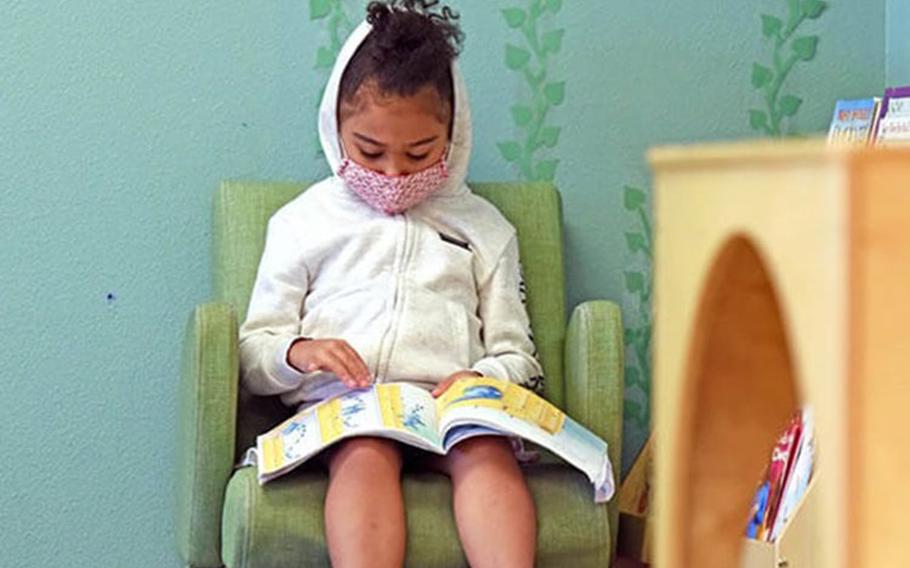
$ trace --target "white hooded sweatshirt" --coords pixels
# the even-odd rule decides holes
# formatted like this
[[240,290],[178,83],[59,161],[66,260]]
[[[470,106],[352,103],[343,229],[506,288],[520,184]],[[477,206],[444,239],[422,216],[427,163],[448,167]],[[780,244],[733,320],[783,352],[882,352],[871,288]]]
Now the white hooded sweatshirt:
[[[241,378],[246,389],[258,395],[281,395],[284,404],[305,406],[346,389],[332,372],[299,372],[287,362],[288,349],[297,337],[346,340],[364,360],[376,382],[406,381],[429,389],[452,373],[467,369],[539,389],[543,380],[524,303],[516,231],[491,203],[473,194],[464,182],[471,148],[471,125],[467,94],[457,66],[453,65],[455,112],[451,145],[446,162],[451,176],[435,194],[400,215],[387,215],[368,206],[335,175],[316,184],[280,209],[269,220],[266,241],[245,320],[240,329]],[[323,151],[333,172],[337,172],[343,158],[336,116],[336,107],[342,73],[372,27],[364,22],[348,38],[331,73],[320,109],[319,130]]]

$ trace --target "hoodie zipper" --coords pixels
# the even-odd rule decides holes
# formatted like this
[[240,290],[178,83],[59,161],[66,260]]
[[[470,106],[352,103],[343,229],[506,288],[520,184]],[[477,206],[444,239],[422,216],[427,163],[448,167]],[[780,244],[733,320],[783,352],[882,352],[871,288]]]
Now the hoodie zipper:
[[380,361],[377,369],[378,375],[382,377],[382,382],[386,382],[388,371],[390,365],[397,329],[400,319],[398,314],[404,293],[402,284],[410,255],[410,223],[406,211],[401,218],[403,225],[403,241],[400,254],[397,261],[389,326],[387,328],[380,343]]

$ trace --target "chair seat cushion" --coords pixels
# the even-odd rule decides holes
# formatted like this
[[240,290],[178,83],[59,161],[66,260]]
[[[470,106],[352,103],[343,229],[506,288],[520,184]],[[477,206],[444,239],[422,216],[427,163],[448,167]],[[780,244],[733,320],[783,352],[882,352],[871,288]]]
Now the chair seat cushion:
[[[325,471],[310,468],[289,474],[262,487],[256,481],[255,468],[249,467],[236,470],[227,488],[222,529],[222,557],[228,568],[286,568],[330,565],[324,535],[323,503],[328,480]],[[541,463],[523,467],[538,510],[538,566],[606,567],[609,563],[609,531],[606,505],[594,505],[592,486],[584,475],[566,465],[546,459]],[[467,566],[458,537],[453,513],[451,483],[446,476],[431,472],[404,471],[402,483],[407,515],[407,565],[422,568]]]

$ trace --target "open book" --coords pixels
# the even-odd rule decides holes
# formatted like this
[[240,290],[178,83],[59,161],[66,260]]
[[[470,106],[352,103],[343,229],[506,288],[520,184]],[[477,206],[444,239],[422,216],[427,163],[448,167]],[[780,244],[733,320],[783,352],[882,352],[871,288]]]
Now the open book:
[[458,380],[438,399],[422,388],[404,383],[387,383],[348,392],[305,409],[257,438],[257,444],[247,461],[256,460],[259,484],[263,484],[288,472],[337,441],[354,436],[378,436],[390,438],[438,454],[444,454],[459,441],[478,435],[518,436],[549,450],[586,474],[594,485],[596,502],[606,502],[614,493],[614,480],[605,442],[541,397],[515,384],[490,377],[472,377]]

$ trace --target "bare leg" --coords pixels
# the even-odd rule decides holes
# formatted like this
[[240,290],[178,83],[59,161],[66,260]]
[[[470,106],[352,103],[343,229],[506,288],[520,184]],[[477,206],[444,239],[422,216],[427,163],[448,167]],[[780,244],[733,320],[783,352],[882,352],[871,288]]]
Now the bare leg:
[[473,568],[497,567],[502,568],[528,568],[534,565],[536,542],[536,514],[533,500],[508,440],[498,436],[470,438],[455,446],[446,457],[438,460],[439,467],[452,477],[455,515],[459,534],[468,561]]
[[326,535],[332,566],[341,568],[358,567],[390,567],[399,568],[404,564],[406,526],[400,479],[401,463],[400,449],[394,441],[365,437],[352,439],[342,443],[328,458],[330,480],[325,502]]

